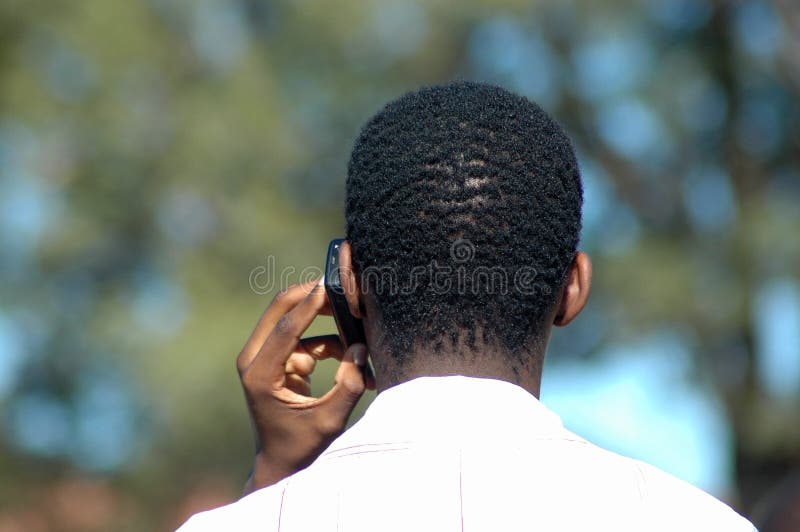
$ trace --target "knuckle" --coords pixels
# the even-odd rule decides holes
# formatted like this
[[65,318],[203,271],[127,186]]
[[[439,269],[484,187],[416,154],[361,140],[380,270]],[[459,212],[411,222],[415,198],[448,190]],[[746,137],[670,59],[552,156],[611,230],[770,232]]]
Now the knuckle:
[[357,379],[349,379],[345,384],[351,395],[356,401],[365,390],[366,388],[365,382],[361,379]]
[[320,433],[326,436],[334,436],[338,434],[343,428],[341,424],[335,419],[329,416],[324,416],[319,419],[318,424],[318,429]]
[[246,369],[247,365],[246,359],[244,353],[240,353],[236,358],[235,364],[236,368],[240,375],[242,375]]
[[342,379],[341,384],[345,391],[347,392],[348,400],[356,402],[365,389],[365,384],[362,379],[351,376],[348,376]]
[[282,316],[277,322],[275,326],[275,329],[278,333],[285,334],[289,333],[292,329],[293,322],[291,317],[287,314]]
[[250,372],[243,372],[241,376],[241,381],[244,388],[249,391],[254,389],[256,384]]
[[282,301],[286,299],[294,285],[289,285],[289,286],[277,292],[273,298],[273,303],[281,302]]
[[245,372],[241,379],[243,387],[247,393],[253,396],[262,396],[269,393],[269,387],[264,383],[262,379],[258,379],[252,372]]

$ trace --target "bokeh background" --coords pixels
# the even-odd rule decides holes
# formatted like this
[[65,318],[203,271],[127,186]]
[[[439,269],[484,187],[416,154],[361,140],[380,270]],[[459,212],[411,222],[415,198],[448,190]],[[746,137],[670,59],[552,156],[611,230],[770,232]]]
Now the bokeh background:
[[[0,10],[0,531],[169,530],[194,512],[236,499],[251,465],[252,441],[233,359],[279,285],[319,271],[328,240],[343,233],[343,188],[349,150],[361,124],[386,101],[421,85],[462,78],[495,82],[534,99],[560,120],[576,142],[587,191],[582,245],[596,265],[592,301],[577,323],[556,333],[548,355],[542,398],[571,429],[618,452],[645,459],[714,494],[759,522],[800,463],[800,3],[784,1],[640,0],[281,1],[237,0],[1,0]],[[332,366],[323,364],[315,383],[319,392],[332,381]],[[313,333],[334,331],[329,318],[313,325]]]

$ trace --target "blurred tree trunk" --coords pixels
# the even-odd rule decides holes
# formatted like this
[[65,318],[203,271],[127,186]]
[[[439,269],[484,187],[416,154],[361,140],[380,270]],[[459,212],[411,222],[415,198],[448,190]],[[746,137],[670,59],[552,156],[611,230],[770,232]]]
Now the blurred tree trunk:
[[[731,354],[723,352],[710,367],[716,369],[715,377],[726,404],[735,439],[735,471],[740,511],[750,516],[757,504],[770,489],[780,484],[800,461],[796,445],[782,445],[780,441],[764,442],[762,417],[772,406],[769,401],[768,391],[763,389],[758,377],[756,333],[754,329],[754,301],[759,281],[765,272],[760,271],[752,244],[745,238],[735,238],[729,257],[719,257],[728,261],[743,296],[733,337],[738,339],[744,357],[739,378],[733,383],[729,382],[731,374],[726,365],[734,362],[724,357]],[[733,4],[721,2],[710,21],[705,43],[712,60],[709,64],[728,95],[729,107],[723,133],[722,155],[726,160],[732,184],[741,209],[739,224],[735,231],[742,232],[742,226],[754,217],[747,212],[760,203],[769,182],[768,162],[748,157],[737,144],[735,120],[741,116],[743,90],[740,69],[730,26]],[[703,342],[706,346],[719,345],[718,339],[706,338]],[[783,2],[784,10],[790,10],[788,2]]]

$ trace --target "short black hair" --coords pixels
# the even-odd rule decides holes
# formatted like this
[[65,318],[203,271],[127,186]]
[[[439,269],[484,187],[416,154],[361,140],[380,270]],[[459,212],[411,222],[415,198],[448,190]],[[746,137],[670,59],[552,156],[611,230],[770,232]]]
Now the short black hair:
[[581,226],[582,184],[573,146],[562,128],[535,103],[499,87],[482,83],[460,81],[419,89],[389,103],[364,125],[355,143],[348,166],[345,213],[347,237],[351,244],[354,267],[366,292],[372,293],[382,316],[385,346],[400,364],[415,350],[438,352],[445,346],[490,347],[517,356],[539,336],[575,255]]

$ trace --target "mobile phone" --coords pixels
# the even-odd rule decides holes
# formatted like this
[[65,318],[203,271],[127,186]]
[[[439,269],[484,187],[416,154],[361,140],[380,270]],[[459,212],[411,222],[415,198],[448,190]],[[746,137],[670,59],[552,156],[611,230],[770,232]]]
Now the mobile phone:
[[325,266],[324,281],[325,290],[329,300],[332,314],[338,330],[340,339],[345,349],[355,343],[365,343],[365,335],[362,321],[354,316],[350,311],[341,282],[339,268],[339,251],[345,239],[338,238],[331,241],[328,248]]

